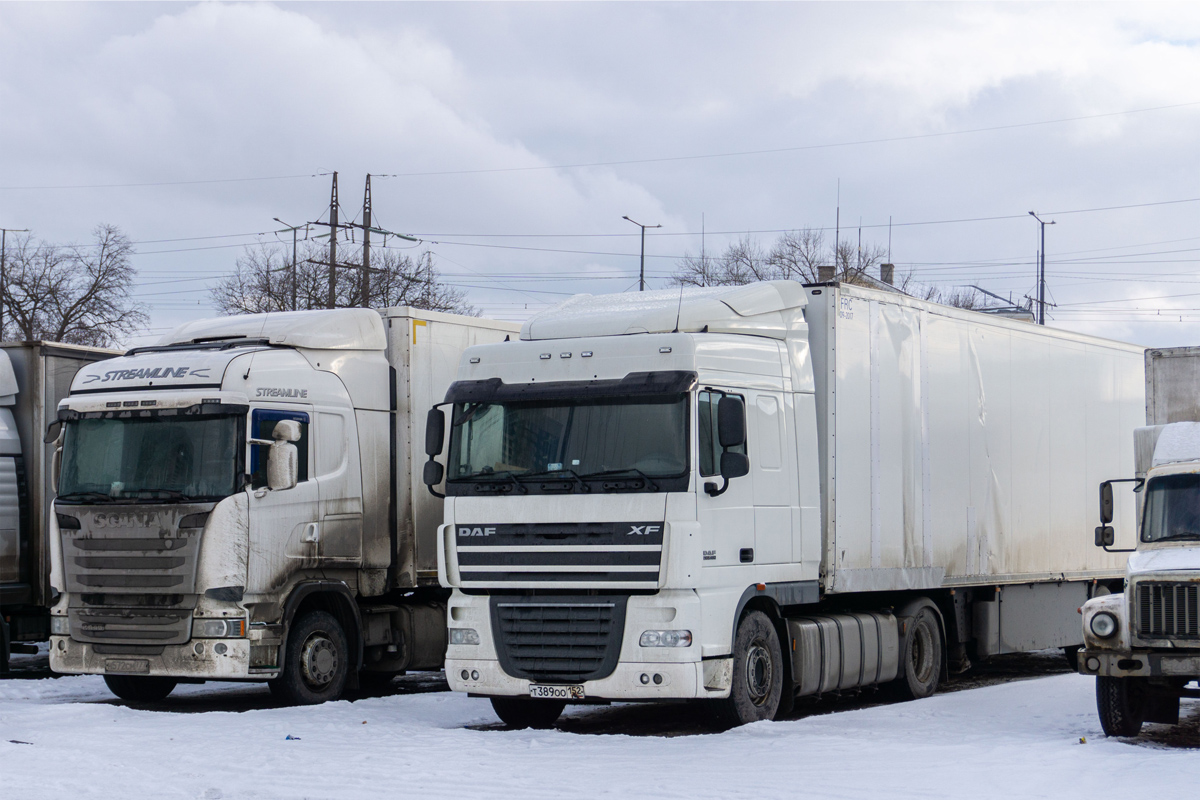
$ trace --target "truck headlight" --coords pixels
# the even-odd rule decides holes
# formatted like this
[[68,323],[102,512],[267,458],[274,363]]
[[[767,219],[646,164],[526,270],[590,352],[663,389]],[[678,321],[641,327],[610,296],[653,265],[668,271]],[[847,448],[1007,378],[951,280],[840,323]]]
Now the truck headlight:
[[246,633],[245,619],[194,619],[192,633],[193,638],[243,638]]
[[69,635],[69,620],[67,616],[51,616],[50,627],[50,633],[53,635]]
[[1111,637],[1116,633],[1118,625],[1115,616],[1107,612],[1099,612],[1090,619],[1090,627],[1093,634],[1102,639]]
[[480,638],[477,630],[469,628],[449,628],[449,643],[453,645],[476,645],[480,644]]
[[692,635],[690,631],[684,630],[649,630],[642,633],[639,642],[640,647],[688,647],[692,642]]

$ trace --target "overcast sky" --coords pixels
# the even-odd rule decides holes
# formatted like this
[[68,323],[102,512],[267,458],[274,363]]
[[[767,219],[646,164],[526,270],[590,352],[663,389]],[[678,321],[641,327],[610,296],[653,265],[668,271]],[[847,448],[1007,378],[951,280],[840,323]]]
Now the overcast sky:
[[139,299],[151,306],[154,336],[181,320],[213,314],[205,286],[231,269],[246,243],[281,240],[273,216],[294,224],[324,217],[329,201],[331,170],[338,170],[343,213],[359,214],[365,174],[373,177],[375,224],[421,237],[445,273],[488,316],[518,320],[572,293],[636,291],[639,231],[621,216],[664,226],[646,244],[651,287],[665,286],[679,256],[705,248],[716,251],[745,231],[757,231],[766,245],[783,229],[835,226],[839,180],[842,237],[887,245],[900,272],[943,286],[975,284],[1005,296],[1033,294],[1038,231],[1030,209],[1057,221],[1046,230],[1051,324],[1150,345],[1200,344],[1200,5],[600,3],[532,4],[0,4],[0,227],[33,229],[42,240],[84,242],[96,223],[118,224],[138,245]]

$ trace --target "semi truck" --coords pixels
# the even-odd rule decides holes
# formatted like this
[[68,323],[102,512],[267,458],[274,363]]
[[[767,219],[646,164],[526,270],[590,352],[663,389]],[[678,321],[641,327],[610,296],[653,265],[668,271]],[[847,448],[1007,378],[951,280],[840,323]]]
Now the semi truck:
[[[1108,552],[1130,553],[1123,581],[1110,583],[1109,592],[1098,593],[1081,608],[1085,649],[1079,653],[1078,668],[1083,675],[1095,675],[1097,711],[1103,730],[1109,736],[1137,736],[1145,722],[1178,724],[1181,698],[1200,698],[1200,690],[1189,685],[1200,679],[1200,419],[1200,347],[1181,347],[1146,350],[1146,426],[1134,431],[1134,477],[1107,480],[1100,484],[1100,524],[1095,530],[1094,545]],[[1131,498],[1138,512],[1133,526],[1114,524],[1114,503],[1123,497]]]
[[[1145,420],[1142,350],[1138,347],[842,283],[776,282],[573,298],[525,322],[519,339],[468,348],[444,400],[429,412],[425,482],[445,503],[437,550],[440,580],[451,589],[446,673],[452,690],[489,698],[500,719],[513,726],[551,725],[567,702],[702,700],[731,724],[778,717],[798,698],[884,683],[910,698],[931,695],[948,672],[994,654],[1082,645],[1077,610],[1103,582],[1120,579],[1125,557],[1089,548],[1078,534],[1098,522],[1092,487],[1132,454],[1132,431]],[[1122,502],[1115,511],[1132,523],[1133,506]]]
[[49,467],[53,450],[41,441],[46,425],[55,418],[58,403],[68,392],[75,373],[83,365],[118,355],[118,351],[53,342],[7,342],[0,346],[0,674],[8,670],[11,652],[30,654],[49,638],[50,607],[57,598],[50,584],[50,555],[47,547],[53,490]]
[[64,674],[102,674],[113,693],[132,702],[166,698],[179,681],[263,680],[287,703],[308,704],[334,699],[348,687],[385,680],[407,670],[440,669],[445,649],[445,591],[438,585],[435,540],[442,505],[422,487],[409,443],[423,440],[427,409],[450,385],[459,354],[472,345],[499,341],[518,329],[512,324],[403,307],[276,313],[201,320],[182,325],[154,346],[133,348],[121,357],[80,369],[45,439],[56,443],[57,496],[51,521],[52,585],[60,594],[51,614],[50,668]]

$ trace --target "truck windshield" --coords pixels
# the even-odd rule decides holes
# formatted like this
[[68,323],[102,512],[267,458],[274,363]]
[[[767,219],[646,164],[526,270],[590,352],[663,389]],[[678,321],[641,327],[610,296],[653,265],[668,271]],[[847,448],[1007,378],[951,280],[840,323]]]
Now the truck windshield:
[[664,490],[678,489],[673,484],[660,486],[656,479],[683,479],[685,489],[688,471],[687,394],[658,397],[610,398],[508,402],[489,404],[462,403],[455,405],[449,456],[449,480],[479,482],[540,476],[548,478],[558,477],[577,483],[591,479],[615,479],[628,478]]
[[58,500],[64,502],[100,502],[216,500],[229,496],[238,490],[239,425],[241,416],[154,416],[119,419],[84,419],[69,421],[66,425]]
[[1148,484],[1141,536],[1142,542],[1151,542],[1178,539],[1200,539],[1200,474],[1178,474],[1153,478]]

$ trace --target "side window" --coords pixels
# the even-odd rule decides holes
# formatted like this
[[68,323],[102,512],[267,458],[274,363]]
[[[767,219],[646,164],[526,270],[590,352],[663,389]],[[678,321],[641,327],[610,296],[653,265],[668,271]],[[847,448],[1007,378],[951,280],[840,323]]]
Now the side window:
[[[697,415],[699,455],[699,466],[701,478],[718,475],[720,471],[720,462],[721,450],[718,433],[718,405],[724,394],[701,391],[698,395],[698,411]],[[746,453],[745,444],[730,449],[731,452]],[[740,395],[729,395],[740,398]]]
[[[307,480],[309,476],[309,414],[302,412],[295,412],[270,409],[255,409],[251,415],[250,438],[271,440],[275,424],[281,420],[293,420],[299,422],[301,431],[300,439],[295,443],[298,453],[298,483]],[[251,449],[250,467],[252,488],[257,489],[267,486],[266,469],[269,449],[268,445],[253,445]]]

